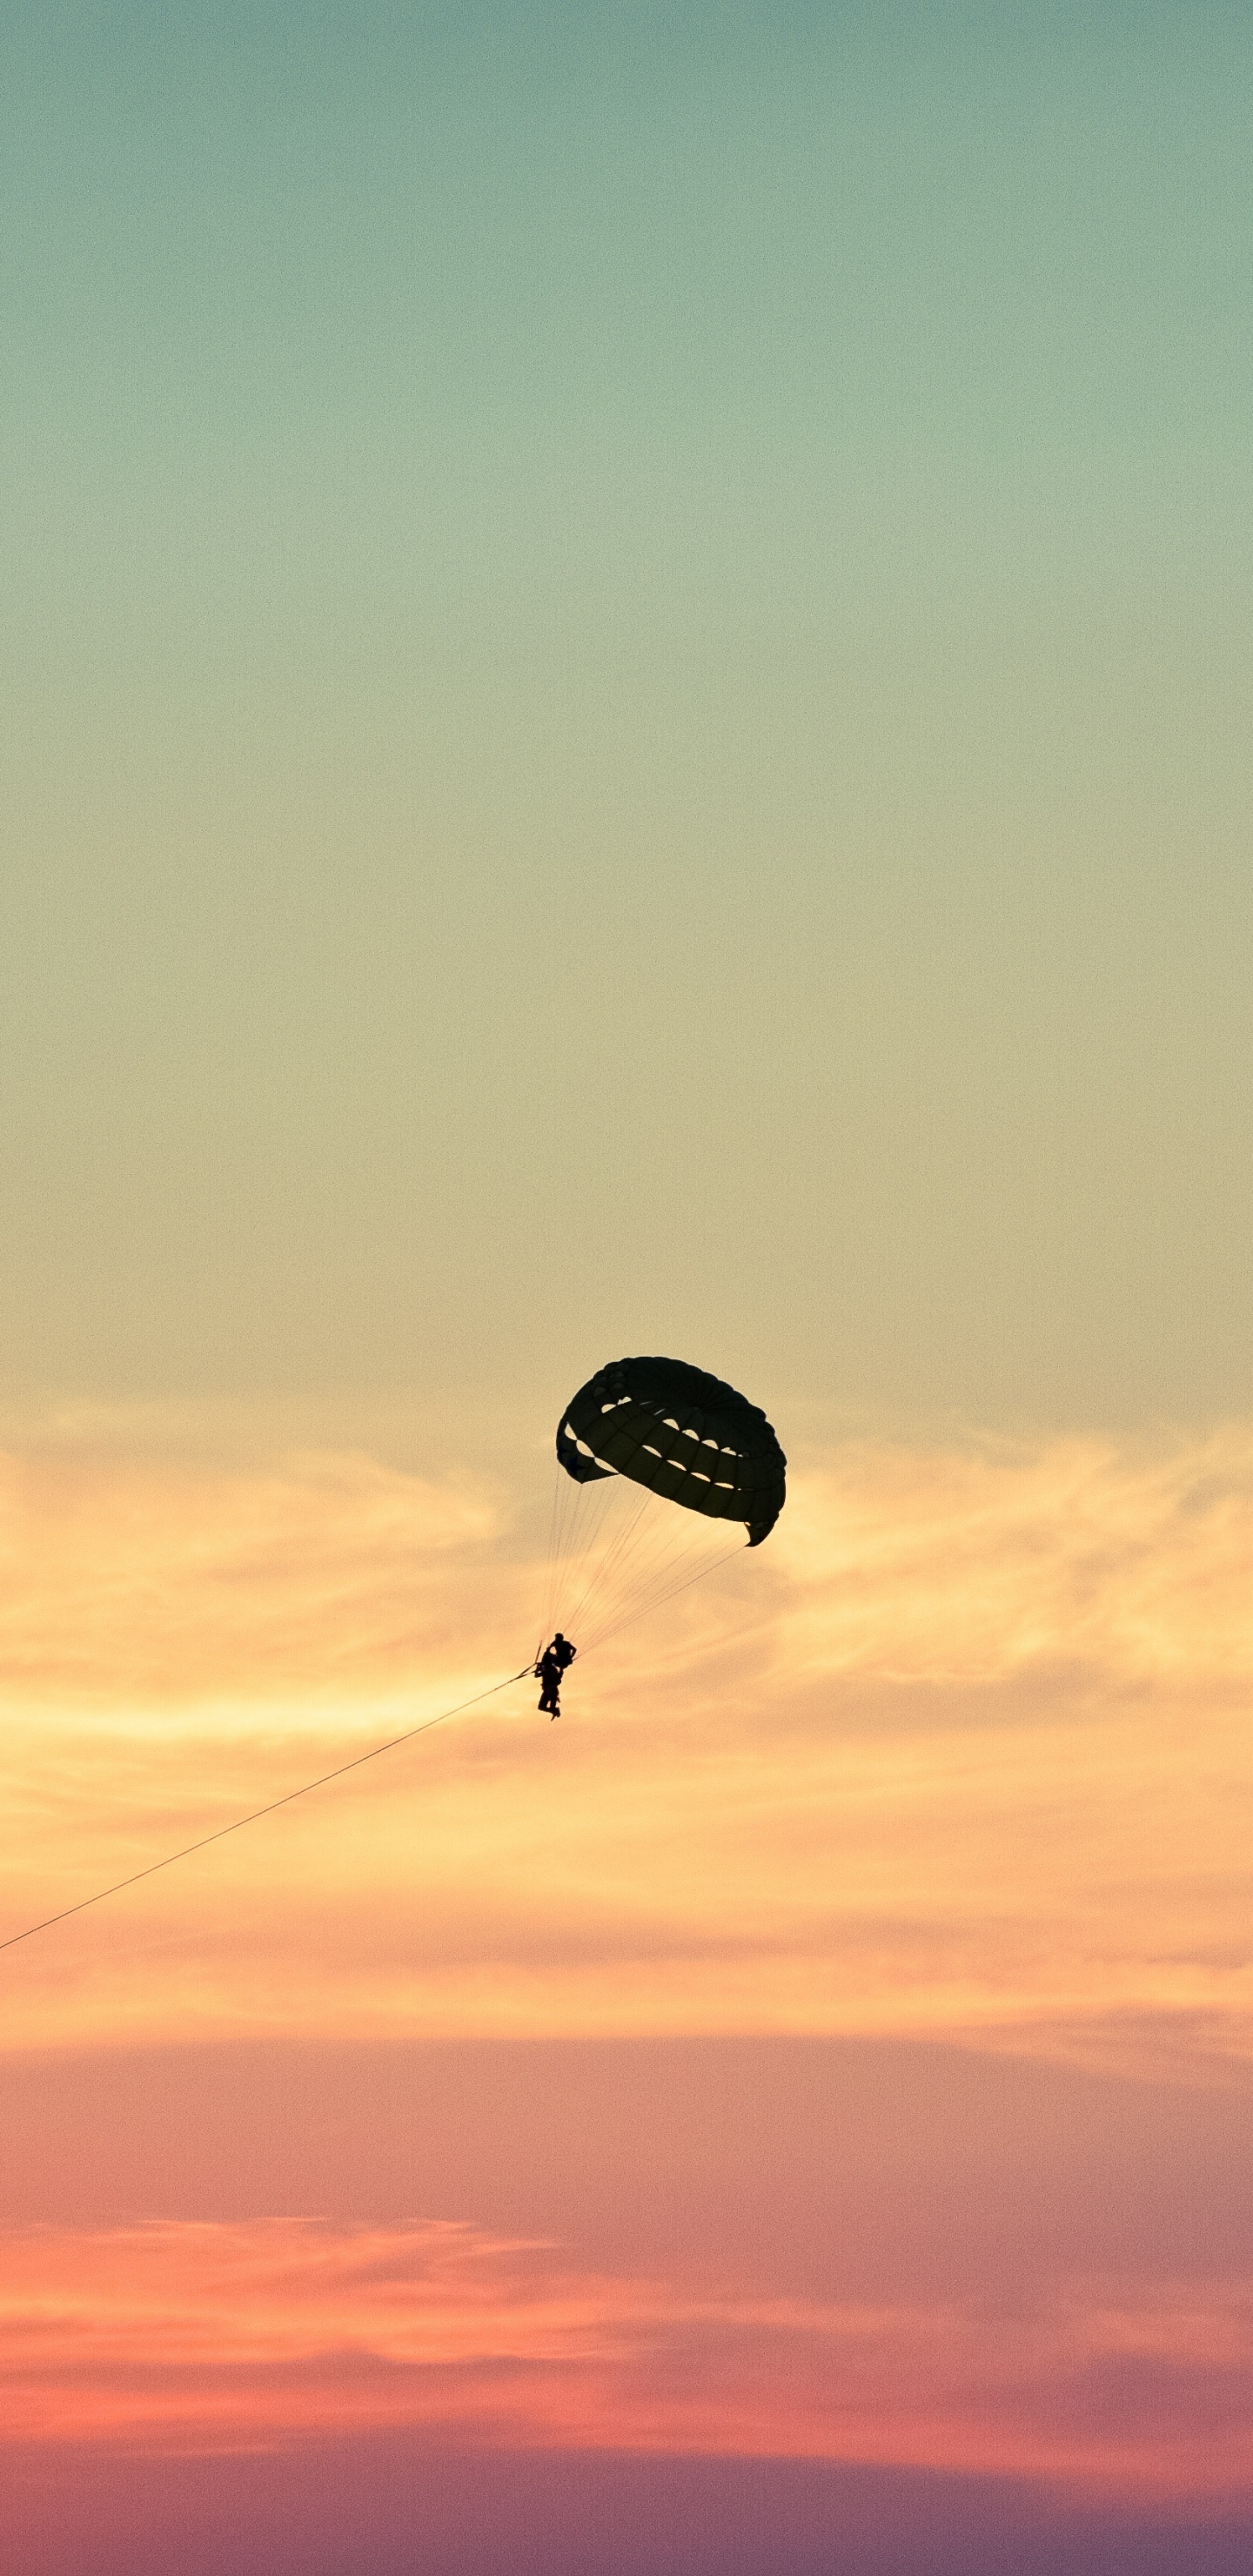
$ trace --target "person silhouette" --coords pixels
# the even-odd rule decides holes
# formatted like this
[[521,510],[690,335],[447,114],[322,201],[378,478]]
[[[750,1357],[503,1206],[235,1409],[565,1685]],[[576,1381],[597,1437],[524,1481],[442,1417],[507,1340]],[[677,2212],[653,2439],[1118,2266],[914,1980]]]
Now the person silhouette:
[[535,1677],[541,1680],[543,1687],[538,1705],[541,1712],[549,1714],[552,1720],[560,1715],[560,1688],[562,1680],[577,1652],[575,1646],[558,1630],[549,1646],[545,1649],[535,1667]]

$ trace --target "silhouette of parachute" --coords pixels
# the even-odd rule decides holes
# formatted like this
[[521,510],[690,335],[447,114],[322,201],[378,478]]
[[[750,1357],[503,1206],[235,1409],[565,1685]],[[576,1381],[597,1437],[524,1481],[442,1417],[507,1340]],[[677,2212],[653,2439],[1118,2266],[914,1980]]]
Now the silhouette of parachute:
[[565,1472],[580,1485],[618,1474],[660,1497],[709,1518],[746,1523],[750,1547],[759,1545],[772,1529],[785,1503],[785,1457],[766,1415],[725,1382],[689,1364],[662,1357],[636,1357],[607,1364],[582,1386],[564,1411],[557,1435],[557,1457]]

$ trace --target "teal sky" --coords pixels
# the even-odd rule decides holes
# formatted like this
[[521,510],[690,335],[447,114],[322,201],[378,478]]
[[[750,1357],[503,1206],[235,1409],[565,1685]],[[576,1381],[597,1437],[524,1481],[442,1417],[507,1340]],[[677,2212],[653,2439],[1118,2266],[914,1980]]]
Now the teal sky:
[[676,1349],[767,1397],[891,1423],[1150,1425],[1249,1410],[1252,878],[1248,857],[1253,21],[1220,7],[56,7],[6,8],[0,207],[5,349],[0,534],[9,852],[0,922],[4,1379],[9,1395],[552,1395],[618,1349]]

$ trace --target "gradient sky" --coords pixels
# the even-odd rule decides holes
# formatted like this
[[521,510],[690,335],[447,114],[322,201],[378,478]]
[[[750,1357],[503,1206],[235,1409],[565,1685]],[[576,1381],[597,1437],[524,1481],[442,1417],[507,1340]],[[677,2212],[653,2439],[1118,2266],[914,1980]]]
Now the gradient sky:
[[1253,26],[1225,6],[71,5],[0,9],[0,560],[6,843],[0,874],[1,1937],[515,1668],[539,1616],[558,1403],[618,1351],[672,1350],[728,1375],[768,1407],[793,1463],[791,1503],[771,1542],[581,1667],[553,1730],[524,1690],[0,1963],[0,2459],[14,2576],[179,2569],[567,2576],[1116,2576],[1248,2567],[1253,2531],[1248,1892],[1253,1496],[1248,600],[1252,579]]

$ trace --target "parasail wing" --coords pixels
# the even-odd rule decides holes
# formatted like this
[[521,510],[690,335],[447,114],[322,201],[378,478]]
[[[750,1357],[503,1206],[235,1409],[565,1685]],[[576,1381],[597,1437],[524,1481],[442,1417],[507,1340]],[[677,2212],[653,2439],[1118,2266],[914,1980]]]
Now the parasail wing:
[[658,1357],[611,1362],[584,1385],[568,1405],[557,1434],[557,1453],[561,1464],[579,1483],[616,1473],[683,1507],[709,1517],[747,1523],[750,1545],[760,1544],[772,1529],[784,1502],[786,1459],[766,1415],[728,1384],[688,1364]]

